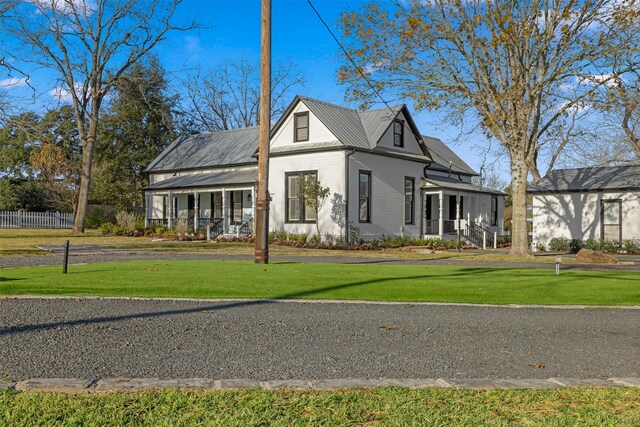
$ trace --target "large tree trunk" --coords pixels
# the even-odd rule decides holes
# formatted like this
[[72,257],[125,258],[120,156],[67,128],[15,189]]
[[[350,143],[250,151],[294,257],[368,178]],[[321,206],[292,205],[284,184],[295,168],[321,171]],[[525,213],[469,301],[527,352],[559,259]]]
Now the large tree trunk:
[[84,233],[89,196],[91,172],[95,148],[95,140],[97,132],[97,118],[90,118],[88,134],[83,146],[82,159],[81,178],[78,196],[78,202],[75,214],[73,231],[79,233]]
[[522,158],[522,153],[514,153],[510,153],[511,159],[511,167],[512,181],[511,185],[512,193],[512,239],[511,254],[521,256],[529,255],[528,234],[528,230],[526,214],[527,199],[526,194],[527,182],[527,178],[529,170],[526,160]]

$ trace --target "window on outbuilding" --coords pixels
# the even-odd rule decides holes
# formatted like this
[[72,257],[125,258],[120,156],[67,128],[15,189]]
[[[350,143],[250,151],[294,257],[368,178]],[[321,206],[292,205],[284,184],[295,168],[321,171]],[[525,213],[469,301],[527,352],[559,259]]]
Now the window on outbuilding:
[[414,224],[414,217],[415,195],[415,182],[414,178],[405,177],[404,193],[405,197],[404,205],[404,220],[405,224]]
[[366,223],[371,222],[371,171],[359,171],[359,222]]
[[393,145],[396,147],[403,147],[404,145],[404,123],[400,120],[394,120],[393,125]]
[[491,226],[497,226],[498,224],[498,198],[496,197],[492,197],[491,200]]
[[285,214],[286,222],[292,223],[299,222],[308,222],[312,223],[316,221],[316,214],[313,209],[305,205],[304,200],[300,191],[300,180],[310,176],[317,179],[317,171],[307,171],[303,172],[285,173],[285,187],[286,197]]
[[309,141],[309,112],[302,112],[294,114],[294,142]]

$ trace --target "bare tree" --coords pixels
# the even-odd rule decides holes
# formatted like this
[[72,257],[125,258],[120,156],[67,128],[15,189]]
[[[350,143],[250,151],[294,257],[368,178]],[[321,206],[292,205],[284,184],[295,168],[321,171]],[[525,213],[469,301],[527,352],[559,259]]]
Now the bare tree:
[[[190,74],[185,84],[187,91],[187,103],[184,107],[184,112],[194,130],[212,132],[259,125],[259,106],[260,102],[259,69],[258,65],[242,59],[236,62],[231,62],[209,72],[198,70]],[[296,87],[304,85],[304,78],[295,72],[291,64],[277,66],[272,75],[272,117],[277,117],[285,110],[289,101],[291,91]]]
[[[356,62],[365,66],[358,72],[349,64],[341,67],[338,78],[348,85],[348,98],[370,102],[375,99],[371,85],[380,93],[391,93],[413,100],[417,109],[445,109],[455,117],[479,123],[487,137],[497,139],[509,154],[513,196],[513,241],[511,254],[528,255],[526,211],[526,191],[528,175],[537,166],[540,143],[552,127],[609,83],[638,67],[638,37],[631,31],[621,37],[620,26],[632,27],[637,14],[634,0],[623,2],[616,0],[495,0],[460,0],[398,1],[392,11],[373,2],[358,12],[343,13],[340,21],[348,44],[346,48]],[[360,71],[368,76],[370,84],[361,78]]]
[[61,86],[57,90],[61,98],[70,98],[75,113],[78,132],[82,142],[82,173],[74,224],[74,232],[84,232],[85,223],[96,137],[99,123],[101,104],[122,74],[159,43],[172,31],[184,31],[194,28],[196,24],[192,22],[182,25],[174,24],[174,17],[181,0],[26,0],[13,2],[7,18],[5,32],[14,40],[22,43],[16,52],[22,62],[53,70],[57,75]]

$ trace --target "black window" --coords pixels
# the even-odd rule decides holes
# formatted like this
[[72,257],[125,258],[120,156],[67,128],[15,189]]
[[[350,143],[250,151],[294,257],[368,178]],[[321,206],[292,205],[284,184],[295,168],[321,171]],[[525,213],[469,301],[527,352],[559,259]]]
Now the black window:
[[359,221],[362,222],[367,223],[371,222],[371,171],[359,171]]
[[[449,220],[456,220],[458,212],[458,206],[456,196],[449,196]],[[459,207],[460,219],[464,218],[464,197],[460,195],[459,202]]]
[[296,113],[294,116],[294,142],[307,141],[309,140],[309,112],[303,112],[301,113]]
[[414,191],[415,183],[415,179],[406,177],[405,179],[404,192],[405,196],[404,209],[405,224],[414,224],[414,214],[415,196]]
[[403,140],[404,126],[403,122],[399,120],[395,120],[393,123],[393,136],[394,138],[393,143],[395,147],[403,147]]
[[498,224],[498,198],[496,197],[492,197],[491,200],[491,225],[493,226],[497,226]]
[[286,199],[285,212],[286,222],[316,222],[316,214],[313,209],[305,205],[304,200],[300,191],[300,180],[310,176],[317,179],[317,172],[313,171],[309,171],[307,172],[298,172],[285,174],[285,185]]
[[194,195],[190,194],[189,194],[187,198],[187,209],[191,211],[194,210],[195,206],[195,199]]

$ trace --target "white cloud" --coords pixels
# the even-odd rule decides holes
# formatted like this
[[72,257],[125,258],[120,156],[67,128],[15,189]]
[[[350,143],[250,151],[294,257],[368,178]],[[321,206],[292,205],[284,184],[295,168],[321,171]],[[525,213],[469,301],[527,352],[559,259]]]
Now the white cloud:
[[70,13],[74,9],[85,15],[91,15],[96,9],[96,4],[94,0],[27,0],[32,4],[36,6],[40,11],[49,10],[53,10],[59,13],[64,14]]
[[13,78],[9,78],[2,80],[0,80],[0,88],[4,89],[8,89],[16,87],[26,86],[27,84],[27,79],[23,77],[22,78],[12,77]]
[[[50,96],[60,102],[72,102],[72,93],[68,88],[64,87],[55,87],[47,92]],[[76,90],[81,89],[82,85],[76,85]]]
[[578,83],[588,85],[604,84],[606,86],[611,87],[615,87],[619,85],[623,80],[623,78],[619,76],[615,76],[612,74],[601,74],[597,75],[593,75],[580,77],[577,78]]

